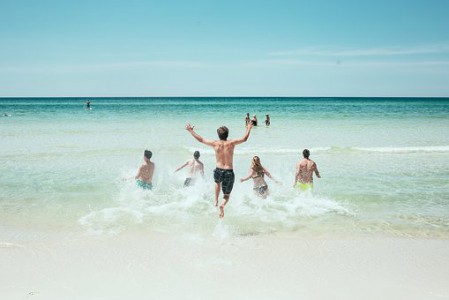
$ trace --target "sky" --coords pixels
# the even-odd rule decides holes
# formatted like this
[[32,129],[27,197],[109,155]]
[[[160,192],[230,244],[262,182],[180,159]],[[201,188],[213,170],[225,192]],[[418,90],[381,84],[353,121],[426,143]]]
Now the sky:
[[335,96],[449,97],[449,0],[374,0],[304,1],[300,0],[252,1],[239,0],[205,1],[149,1],[21,0],[0,0],[0,97],[42,97],[207,96],[277,96],[322,97]]

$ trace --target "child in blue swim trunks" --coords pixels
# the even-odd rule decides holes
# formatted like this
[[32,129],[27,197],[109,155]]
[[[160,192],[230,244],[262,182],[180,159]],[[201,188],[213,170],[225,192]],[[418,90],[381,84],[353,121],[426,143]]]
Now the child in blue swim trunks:
[[136,176],[135,177],[137,186],[142,188],[146,190],[151,190],[153,186],[152,183],[152,179],[154,171],[155,165],[152,161],[151,163],[152,152],[148,150],[144,150],[144,162],[140,167]]

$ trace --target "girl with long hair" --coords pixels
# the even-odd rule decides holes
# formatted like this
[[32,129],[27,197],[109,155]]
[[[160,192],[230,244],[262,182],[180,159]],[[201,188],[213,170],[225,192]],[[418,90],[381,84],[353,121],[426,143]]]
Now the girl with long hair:
[[241,183],[251,178],[253,179],[254,185],[253,189],[256,195],[264,199],[268,196],[269,193],[268,186],[264,178],[265,175],[275,182],[277,182],[271,175],[267,169],[263,167],[258,156],[254,156],[251,163],[250,171],[248,176],[240,179]]

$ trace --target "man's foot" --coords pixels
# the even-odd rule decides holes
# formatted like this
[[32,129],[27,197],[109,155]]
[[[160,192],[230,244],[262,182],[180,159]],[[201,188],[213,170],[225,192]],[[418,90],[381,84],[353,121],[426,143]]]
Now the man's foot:
[[219,210],[220,208],[220,212],[219,217],[222,218],[224,217],[224,206],[222,205],[220,205]]
[[215,201],[215,205],[217,208],[218,204],[218,200]]

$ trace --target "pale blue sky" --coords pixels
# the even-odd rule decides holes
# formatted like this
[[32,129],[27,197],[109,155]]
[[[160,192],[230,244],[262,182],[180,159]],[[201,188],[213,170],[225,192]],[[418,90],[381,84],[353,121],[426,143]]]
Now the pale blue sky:
[[442,96],[449,96],[449,0],[416,1],[412,0],[384,1],[281,1],[134,1],[94,1],[0,0],[0,96]]

